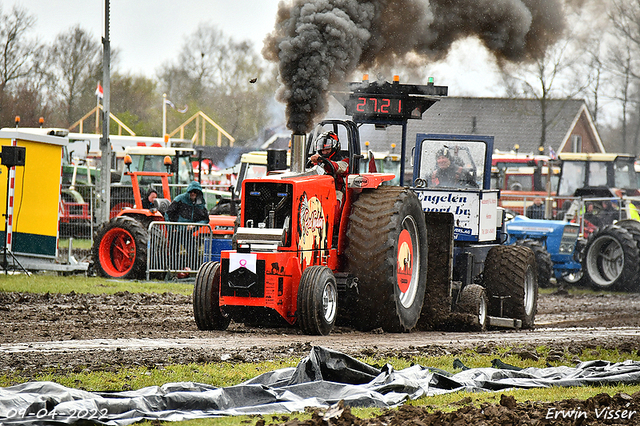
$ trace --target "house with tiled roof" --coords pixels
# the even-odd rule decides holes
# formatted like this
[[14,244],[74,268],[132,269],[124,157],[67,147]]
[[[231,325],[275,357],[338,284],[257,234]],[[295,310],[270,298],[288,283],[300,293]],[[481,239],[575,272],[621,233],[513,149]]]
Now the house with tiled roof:
[[[408,120],[406,148],[408,164],[417,133],[489,135],[494,137],[494,149],[502,151],[518,150],[518,152],[539,154],[541,145],[545,154],[549,154],[551,149],[555,152],[604,152],[606,151],[584,100],[563,99],[547,101],[546,121],[547,125],[544,143],[541,144],[541,105],[539,100],[532,99],[454,97],[443,97],[424,113],[421,120]],[[371,126],[364,126],[359,130],[363,150],[399,152],[402,133],[400,125],[376,130]],[[328,118],[346,118],[342,105],[332,99]],[[405,168],[410,169],[410,163]]]
[[425,126],[432,133],[471,134],[494,136],[494,147],[500,150],[511,150],[518,146],[520,151],[538,153],[541,145],[547,154],[550,147],[556,152],[604,152],[605,149],[584,101],[568,99],[547,100],[545,140],[541,143],[542,135],[541,102],[533,99],[494,98],[447,97],[442,99],[423,114],[423,123],[416,121],[409,124],[409,129],[419,129]]

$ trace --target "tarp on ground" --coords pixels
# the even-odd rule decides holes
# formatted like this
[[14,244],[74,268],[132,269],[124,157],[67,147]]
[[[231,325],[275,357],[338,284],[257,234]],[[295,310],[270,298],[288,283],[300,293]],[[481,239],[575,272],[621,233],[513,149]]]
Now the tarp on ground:
[[529,388],[559,386],[601,385],[619,383],[640,384],[640,362],[630,361],[615,363],[604,361],[583,362],[575,367],[530,368],[518,370],[491,368],[472,368],[453,375],[445,371],[416,365],[396,372],[390,365],[378,368],[361,362],[344,354],[320,347],[314,347],[308,356],[295,367],[280,369],[263,374],[238,385],[222,388],[193,382],[172,383],[132,391],[114,392],[89,392],[65,387],[52,382],[31,382],[0,389],[0,424],[44,425],[81,423],[85,424],[126,425],[143,420],[177,421],[200,418],[250,414],[286,413],[304,411],[306,407],[329,407],[342,399],[348,407],[392,407],[420,397],[459,391],[495,391],[513,388]]

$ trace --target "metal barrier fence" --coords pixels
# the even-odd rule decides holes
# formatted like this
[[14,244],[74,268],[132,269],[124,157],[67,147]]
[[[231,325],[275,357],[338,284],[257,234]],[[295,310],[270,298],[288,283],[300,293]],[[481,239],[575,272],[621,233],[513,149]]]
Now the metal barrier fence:
[[[621,220],[632,218],[633,202],[636,206],[640,206],[640,199],[611,197],[591,197],[587,198],[565,197],[544,197],[528,194],[519,196],[509,195],[502,195],[499,202],[502,207],[516,214],[521,214],[534,219],[550,219],[571,221],[580,225],[580,233],[586,237],[597,228]],[[530,209],[536,198],[541,198],[543,215],[540,209]]]
[[[89,249],[92,245],[94,233],[100,223],[95,222],[97,216],[96,205],[97,207],[95,185],[77,185],[62,184],[61,189],[59,208],[59,255],[62,260],[74,255],[77,260],[87,258]],[[111,188],[111,205],[110,218],[115,217],[122,209],[134,206],[133,186],[129,185],[114,184]],[[205,193],[209,208],[217,202],[222,195],[212,190],[216,187],[209,185],[202,185]],[[141,195],[143,199],[151,188],[162,194],[162,186],[158,183],[151,183],[141,187]],[[186,189],[186,185],[170,184],[171,197],[174,198]]]
[[61,190],[59,208],[59,238],[91,239],[95,223],[92,219],[94,216],[94,189],[92,186],[62,185]]
[[[561,219],[568,207],[577,198],[571,197],[551,197],[539,195],[509,195],[501,194],[499,202],[500,206],[517,214],[524,215],[536,219]],[[536,199],[540,199],[542,208],[538,209],[533,208]]]
[[156,221],[149,224],[149,238],[147,248],[147,280],[154,273],[195,273],[204,262],[219,259],[219,249],[216,243],[213,233],[210,225],[175,222],[166,222]]

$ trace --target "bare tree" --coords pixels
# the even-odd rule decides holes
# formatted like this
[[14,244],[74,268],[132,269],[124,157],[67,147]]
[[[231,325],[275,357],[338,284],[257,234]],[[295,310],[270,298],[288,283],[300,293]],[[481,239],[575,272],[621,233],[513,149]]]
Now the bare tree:
[[14,6],[9,13],[5,15],[0,9],[0,117],[6,120],[5,113],[6,105],[5,96],[12,83],[16,83],[30,74],[33,70],[36,56],[41,49],[40,43],[36,40],[29,39],[28,35],[35,22],[35,18],[24,9],[18,6]]
[[[610,5],[609,18],[618,40],[620,40],[619,44],[611,48],[608,64],[617,77],[617,98],[622,107],[621,121],[622,145],[625,152],[632,152],[637,155],[639,151],[638,146],[640,139],[640,12],[640,0],[612,0]],[[630,133],[631,125],[634,120],[636,124]]]
[[551,99],[558,98],[570,99],[583,92],[591,83],[590,76],[574,71],[582,65],[583,57],[579,48],[583,40],[575,34],[568,34],[550,48],[546,50],[528,64],[501,64],[502,77],[509,96],[530,98],[538,100],[540,104],[540,111],[541,133],[539,139],[539,147],[545,148],[547,130],[556,117],[549,115],[548,103]]
[[101,68],[101,46],[99,41],[93,40],[87,32],[77,25],[66,32],[59,34],[56,38],[51,48],[48,60],[52,91],[58,95],[64,114],[62,119],[67,127],[79,118],[95,104],[94,92],[98,81]]
[[[201,109],[237,139],[245,140],[256,136],[269,119],[268,101],[273,98],[276,86],[275,73],[272,67],[264,62],[248,41],[238,42],[229,37],[212,25],[202,24],[192,35],[187,38],[177,60],[172,64],[167,64],[159,74],[161,85],[173,102],[189,105],[191,109]],[[168,117],[169,126],[176,124],[177,117]]]

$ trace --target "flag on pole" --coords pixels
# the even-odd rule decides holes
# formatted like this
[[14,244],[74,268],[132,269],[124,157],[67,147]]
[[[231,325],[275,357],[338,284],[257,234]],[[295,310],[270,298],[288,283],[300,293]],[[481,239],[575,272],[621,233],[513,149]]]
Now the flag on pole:
[[185,105],[183,109],[177,109],[174,103],[167,99],[165,99],[165,103],[175,110],[180,113],[186,113],[188,109],[188,105]]
[[558,158],[557,157],[555,150],[551,147],[549,147],[549,157],[554,160]]
[[97,84],[96,92],[95,90],[95,95],[100,99],[104,98],[103,97],[103,89],[99,82]]

